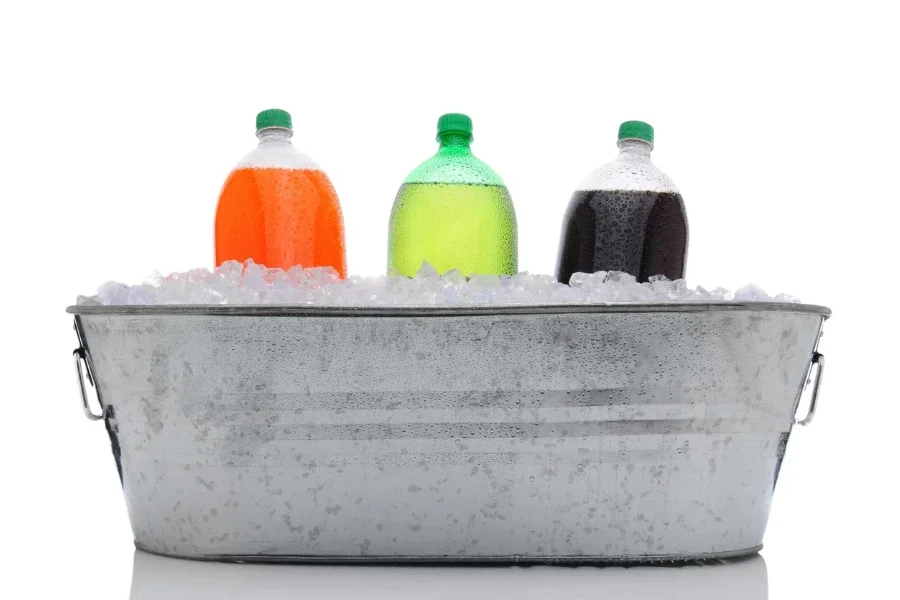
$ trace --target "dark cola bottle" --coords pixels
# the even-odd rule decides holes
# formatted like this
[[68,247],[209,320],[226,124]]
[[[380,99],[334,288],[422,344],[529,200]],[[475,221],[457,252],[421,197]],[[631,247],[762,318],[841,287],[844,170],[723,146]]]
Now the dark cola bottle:
[[655,275],[663,275],[672,280],[684,278],[688,243],[688,225],[683,199],[671,179],[650,162],[654,139],[653,127],[641,121],[626,121],[620,126],[618,137],[619,155],[616,160],[597,169],[586,178],[572,196],[564,218],[556,276],[560,282],[568,283],[572,274],[578,272],[623,271],[633,275],[642,282]]

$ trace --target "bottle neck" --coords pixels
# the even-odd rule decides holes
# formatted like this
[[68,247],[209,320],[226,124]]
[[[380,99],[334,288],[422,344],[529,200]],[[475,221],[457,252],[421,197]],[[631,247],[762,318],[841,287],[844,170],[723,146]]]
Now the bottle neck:
[[291,139],[293,134],[290,129],[278,128],[266,128],[257,132],[260,146],[268,144],[291,144]]
[[633,139],[618,141],[618,146],[620,150],[619,159],[624,159],[638,161],[650,162],[651,153],[652,149],[652,145],[646,141]]
[[471,154],[470,144],[471,138],[465,135],[451,134],[443,134],[439,139],[440,147],[438,153],[444,155],[466,155]]

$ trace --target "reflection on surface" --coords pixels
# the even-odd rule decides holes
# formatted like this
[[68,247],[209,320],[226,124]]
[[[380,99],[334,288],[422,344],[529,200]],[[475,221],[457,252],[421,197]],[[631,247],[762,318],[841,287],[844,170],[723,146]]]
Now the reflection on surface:
[[275,600],[304,597],[337,599],[344,598],[455,598],[466,596],[468,600],[483,598],[585,598],[624,599],[761,600],[767,598],[767,573],[764,559],[759,556],[678,566],[592,567],[555,567],[353,566],[237,564],[202,562],[161,557],[135,550],[130,600],[181,600],[232,599]]

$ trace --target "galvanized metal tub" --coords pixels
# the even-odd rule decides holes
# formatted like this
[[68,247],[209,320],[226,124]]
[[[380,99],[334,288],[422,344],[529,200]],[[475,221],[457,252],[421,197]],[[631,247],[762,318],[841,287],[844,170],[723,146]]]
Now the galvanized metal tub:
[[814,363],[823,363],[815,347],[829,309],[805,304],[694,304],[365,309],[251,306],[72,307],[81,346],[75,353],[85,410],[82,360],[96,387],[122,483],[137,547],[153,553],[201,559],[276,561],[476,561],[565,562],[682,560],[743,555],[760,549],[775,485],[800,399]]

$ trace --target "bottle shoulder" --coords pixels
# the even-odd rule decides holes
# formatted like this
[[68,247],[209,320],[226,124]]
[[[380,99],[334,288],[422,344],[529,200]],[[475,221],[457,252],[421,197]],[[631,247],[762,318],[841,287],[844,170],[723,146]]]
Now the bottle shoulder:
[[447,183],[493,185],[505,185],[499,175],[488,165],[473,155],[443,155],[439,153],[420,164],[410,173],[404,181],[405,184],[419,183]]
[[640,190],[679,193],[673,181],[650,161],[642,160],[617,159],[594,170],[578,185],[577,190],[595,190],[599,189],[622,190]]
[[247,168],[273,168],[306,169],[315,170],[319,169],[318,165],[308,156],[299,151],[292,144],[261,144],[246,154],[234,169]]

